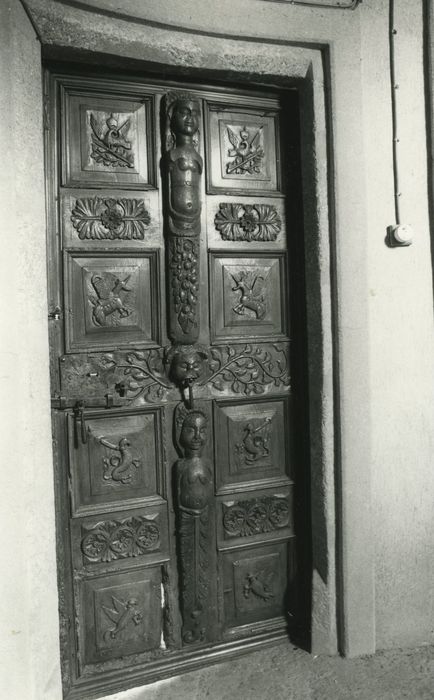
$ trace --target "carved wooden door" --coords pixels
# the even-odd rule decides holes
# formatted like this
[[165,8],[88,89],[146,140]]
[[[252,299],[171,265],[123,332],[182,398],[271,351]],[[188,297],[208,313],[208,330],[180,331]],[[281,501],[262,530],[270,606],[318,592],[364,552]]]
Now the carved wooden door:
[[296,545],[294,521],[294,435],[290,392],[289,309],[294,287],[288,257],[289,240],[297,231],[288,225],[296,190],[285,193],[283,174],[294,173],[290,137],[280,143],[283,123],[295,138],[295,99],[262,92],[167,86],[150,81],[49,75],[47,160],[49,211],[51,354],[57,497],[61,638],[66,696],[79,698],[158,678],[286,635],[289,621],[296,616]]

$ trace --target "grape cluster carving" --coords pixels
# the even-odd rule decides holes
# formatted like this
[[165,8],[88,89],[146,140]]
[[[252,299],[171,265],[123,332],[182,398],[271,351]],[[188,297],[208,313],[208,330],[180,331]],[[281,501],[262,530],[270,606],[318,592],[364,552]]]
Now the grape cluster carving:
[[198,266],[199,254],[197,241],[189,238],[179,238],[174,239],[171,243],[171,251],[170,266],[172,273],[171,282],[174,304],[174,308],[180,326],[184,333],[189,333],[192,327],[197,327],[197,321],[196,317],[198,296],[198,281],[199,275]]

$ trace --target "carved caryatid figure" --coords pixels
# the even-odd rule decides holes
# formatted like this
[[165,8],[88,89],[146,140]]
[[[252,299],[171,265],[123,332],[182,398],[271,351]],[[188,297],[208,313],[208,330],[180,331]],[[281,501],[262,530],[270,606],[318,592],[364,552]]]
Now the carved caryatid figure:
[[178,549],[181,584],[181,605],[183,622],[182,635],[184,643],[204,641],[207,627],[207,607],[209,556],[211,544],[211,521],[210,512],[213,492],[212,487],[212,475],[209,465],[202,455],[207,438],[208,419],[203,412],[196,410],[188,411],[182,403],[176,408],[175,421],[178,449],[184,456],[176,462],[175,468],[178,522]]
[[197,341],[199,335],[198,314],[200,217],[201,213],[200,180],[203,169],[203,161],[197,150],[200,110],[199,103],[191,95],[184,93],[169,93],[166,99],[166,153],[163,162],[167,197],[166,228],[168,248],[169,284],[169,336],[172,341],[188,343]]

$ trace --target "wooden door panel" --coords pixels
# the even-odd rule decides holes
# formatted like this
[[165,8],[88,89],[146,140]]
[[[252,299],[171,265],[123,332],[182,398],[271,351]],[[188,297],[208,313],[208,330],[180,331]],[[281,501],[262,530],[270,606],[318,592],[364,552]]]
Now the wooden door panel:
[[159,332],[158,255],[156,251],[121,253],[109,253],[86,251],[67,251],[65,255],[65,273],[66,345],[67,351],[121,347],[130,345],[143,346],[158,345]]
[[286,538],[294,536],[293,493],[293,486],[284,488],[263,490],[221,497],[218,500],[218,546],[219,550],[273,540],[277,538]]
[[161,597],[161,567],[151,567],[132,572],[123,572],[119,574],[103,576],[85,580],[79,584],[79,608],[81,661],[83,666],[159,648],[162,628]]
[[210,256],[210,306],[212,337],[215,341],[235,338],[285,337],[287,328],[285,259],[284,255],[263,253],[248,256],[244,253],[223,253],[213,252]]
[[86,424],[87,442],[83,443],[77,431],[76,418],[71,415],[69,419],[69,453],[71,476],[73,514],[78,515],[91,510],[103,511],[110,507],[133,504],[138,500],[162,498],[165,493],[165,481],[163,459],[163,434],[161,409],[155,408],[135,413],[120,413],[119,411],[86,413],[84,419]]
[[224,624],[226,629],[246,625],[271,618],[284,616],[286,611],[287,579],[287,572],[288,560],[286,542],[270,546],[264,546],[223,553]]
[[272,200],[260,197],[258,192],[258,196],[238,198],[223,194],[209,198],[207,210],[207,227],[208,247],[234,250],[257,251],[262,249],[266,246],[268,250],[277,248],[285,249],[286,243],[285,200]]
[[266,116],[262,110],[241,106],[206,102],[207,152],[210,165],[207,174],[207,189],[210,194],[220,191],[236,191],[242,194],[254,194],[258,191],[278,193],[280,189],[280,171],[279,166],[280,158],[276,150],[278,127],[278,114],[268,110]]
[[106,516],[100,515],[72,520],[71,524],[72,548],[76,570],[84,569],[91,572],[114,570],[119,570],[123,568],[167,561],[169,557],[167,517],[167,504],[132,510],[127,513],[118,511]]
[[285,429],[288,419],[288,400],[275,398],[268,401],[259,401],[251,402],[245,401],[215,402],[214,421],[216,437],[216,481],[217,493],[228,493],[255,488],[262,486],[289,482],[290,448],[288,433]]
[[107,249],[132,248],[156,248],[162,246],[162,234],[159,201],[159,192],[147,191],[145,195],[142,191],[124,193],[122,190],[100,190],[96,196],[95,190],[87,189],[79,191],[66,191],[61,198],[62,239],[65,248]]
[[87,187],[91,184],[95,186],[141,189],[154,186],[155,180],[153,157],[154,150],[153,109],[153,95],[141,95],[133,98],[123,94],[97,92],[91,89],[78,91],[68,90],[63,91],[63,104],[64,122],[62,147],[63,151],[62,184],[66,186]]

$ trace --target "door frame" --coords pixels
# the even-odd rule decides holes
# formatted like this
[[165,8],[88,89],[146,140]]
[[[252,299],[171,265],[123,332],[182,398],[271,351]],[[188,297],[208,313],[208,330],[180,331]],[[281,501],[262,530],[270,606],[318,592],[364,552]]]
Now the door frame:
[[[110,27],[103,25],[97,38],[86,24],[86,10],[77,11],[81,16],[75,25],[71,18],[74,10],[59,2],[46,5],[42,14],[36,10],[31,16],[46,57],[98,62],[103,53],[108,62],[135,64],[140,54],[145,68],[177,65],[180,71],[198,62],[211,73],[217,51],[222,69],[243,80],[246,70],[255,64],[257,78],[281,84],[298,83],[303,97],[303,167],[306,244],[306,280],[318,292],[308,303],[308,345],[312,350],[309,358],[311,443],[313,584],[312,641],[314,653],[335,653],[337,648],[337,618],[339,622],[339,649],[349,655],[372,652],[374,648],[374,630],[373,551],[370,518],[370,482],[369,459],[365,449],[370,424],[365,420],[359,425],[354,417],[367,407],[364,379],[356,392],[349,387],[346,378],[356,368],[365,367],[367,349],[362,343],[362,353],[351,351],[366,331],[366,303],[354,301],[363,280],[363,270],[353,279],[346,257],[363,261],[366,206],[364,191],[358,177],[364,174],[362,129],[354,133],[352,163],[348,164],[339,136],[353,128],[348,117],[339,117],[339,108],[349,97],[341,91],[353,84],[355,98],[346,114],[360,120],[361,69],[354,49],[352,58],[345,49],[355,46],[360,39],[351,29],[345,37],[339,36],[326,21],[323,30],[314,31],[316,43],[308,41],[299,21],[291,25],[290,38],[270,36],[229,38],[208,30],[198,32],[131,22],[135,32],[121,40],[110,35]],[[47,492],[45,517],[48,536],[35,555],[53,562],[54,516],[51,473],[47,467],[37,488]],[[33,360],[47,366],[47,345],[39,343],[32,356]],[[358,326],[346,339],[340,332],[351,320],[357,308]],[[40,635],[55,642],[58,632],[52,625]],[[40,279],[34,289],[41,301],[46,293],[44,281]],[[28,240],[29,255],[40,249],[40,241]],[[50,566],[46,576],[51,592],[56,576]],[[172,53],[172,46],[184,43],[186,55]],[[48,389],[38,407],[48,413]],[[202,52],[198,59],[188,49],[199,44]],[[32,143],[24,141],[23,147],[32,153]],[[264,59],[271,51],[275,58],[271,63]],[[356,437],[350,427],[351,421],[358,428]],[[48,449],[45,454],[45,465],[51,463]],[[47,445],[45,433],[40,446]],[[244,59],[238,59],[241,46]],[[160,32],[157,48],[155,34]]]

